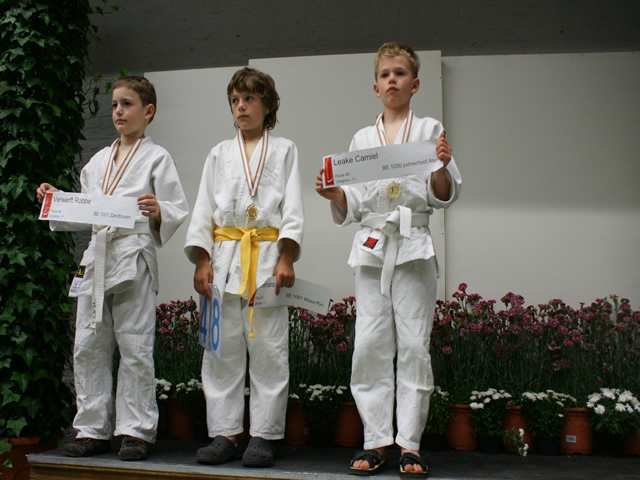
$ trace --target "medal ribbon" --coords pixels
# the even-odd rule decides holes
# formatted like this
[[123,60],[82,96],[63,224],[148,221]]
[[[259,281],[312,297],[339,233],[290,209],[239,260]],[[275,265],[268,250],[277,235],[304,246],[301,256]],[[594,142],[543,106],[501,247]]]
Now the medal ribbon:
[[[413,115],[412,110],[409,110],[407,118],[405,119],[403,132],[402,139],[401,143],[407,143],[409,139],[411,131],[412,125]],[[375,126],[377,131],[381,146],[389,145],[382,124],[382,114],[379,114],[376,120]]]
[[102,190],[105,195],[112,195],[123,177],[124,173],[134,156],[142,141],[142,138],[139,138],[127,154],[116,171],[113,180],[111,180],[111,176],[112,168],[115,163],[115,158],[120,146],[120,139],[116,139],[111,146],[111,152],[106,172],[103,178],[102,186]]
[[244,141],[240,129],[238,129],[237,138],[242,158],[245,176],[251,197],[255,197],[264,167],[268,150],[268,130],[263,131],[262,143],[259,162],[254,176],[251,175],[250,164],[244,146]]

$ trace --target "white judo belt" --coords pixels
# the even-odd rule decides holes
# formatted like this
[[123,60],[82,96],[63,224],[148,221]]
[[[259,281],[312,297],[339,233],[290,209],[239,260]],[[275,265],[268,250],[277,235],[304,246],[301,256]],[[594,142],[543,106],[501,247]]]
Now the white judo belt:
[[391,282],[397,258],[400,237],[409,238],[411,233],[411,226],[428,228],[429,222],[429,214],[425,213],[412,213],[410,208],[403,206],[399,206],[394,210],[387,214],[383,214],[371,213],[365,216],[361,222],[362,226],[372,228],[383,233],[385,237],[385,248],[383,264],[381,274],[381,294],[388,297],[390,294]]
[[106,248],[108,243],[116,238],[136,234],[150,234],[148,222],[139,223],[137,221],[133,229],[122,229],[110,226],[94,226],[93,232],[95,236],[94,267],[93,290],[93,313],[92,324],[95,325],[102,322],[105,287]]

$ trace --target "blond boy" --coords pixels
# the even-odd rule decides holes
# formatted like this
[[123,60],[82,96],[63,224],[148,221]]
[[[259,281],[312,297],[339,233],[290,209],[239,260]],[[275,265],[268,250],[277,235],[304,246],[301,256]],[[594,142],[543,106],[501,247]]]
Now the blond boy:
[[[411,47],[391,42],[381,46],[376,55],[373,90],[384,106],[374,125],[357,131],[350,144],[351,151],[397,143],[435,141],[437,156],[445,166],[431,174],[380,180],[339,188],[323,189],[320,175],[316,180],[316,191],[330,202],[333,219],[338,224],[360,223],[361,229],[355,234],[348,263],[355,269],[357,316],[351,388],[365,427],[364,450],[355,455],[349,468],[352,474],[372,474],[378,472],[385,462],[385,449],[394,443],[401,447],[400,474],[425,477],[431,468],[419,452],[421,435],[426,421],[433,384],[429,346],[433,309],[435,305],[437,264],[428,225],[433,208],[446,208],[454,202],[460,192],[461,180],[441,123],[433,118],[419,118],[411,112],[410,101],[419,88],[419,59]],[[400,236],[399,212],[409,208],[411,217],[410,236]],[[397,436],[393,435],[393,414],[394,400],[396,404]],[[394,373],[394,359],[397,355],[397,369]],[[382,267],[386,264],[392,266],[391,270]]]

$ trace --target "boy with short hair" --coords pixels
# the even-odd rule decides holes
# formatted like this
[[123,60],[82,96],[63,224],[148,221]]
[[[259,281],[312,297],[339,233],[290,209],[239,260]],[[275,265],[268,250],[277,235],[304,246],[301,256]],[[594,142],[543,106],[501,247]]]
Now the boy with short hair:
[[[197,459],[200,463],[221,464],[242,456],[243,465],[251,467],[268,467],[274,463],[274,441],[283,438],[288,390],[288,309],[284,307],[253,309],[252,302],[255,291],[271,276],[275,276],[277,294],[281,287],[291,287],[295,279],[293,264],[299,256],[303,230],[303,214],[296,145],[288,139],[271,136],[270,130],[275,126],[279,101],[274,81],[269,75],[251,68],[243,68],[234,74],[226,90],[237,131],[236,136],[213,147],[206,159],[196,202],[187,235],[185,253],[195,265],[194,284],[197,293],[211,297],[210,284],[214,283],[223,296],[220,356],[206,350],[203,357],[202,380],[207,406],[207,420],[211,444],[198,450]],[[243,429],[245,374],[248,350],[249,356],[251,437],[248,446],[242,455],[240,440]]]
[[[444,167],[430,174],[380,180],[324,190],[321,175],[316,178],[316,192],[330,200],[333,220],[338,224],[361,223],[361,228],[355,235],[348,264],[355,269],[357,313],[351,389],[365,427],[364,450],[355,455],[350,466],[351,473],[367,475],[378,472],[385,462],[385,449],[394,443],[393,428],[393,408],[395,399],[398,432],[394,440],[401,448],[400,474],[426,477],[430,468],[419,452],[421,435],[426,422],[433,385],[429,348],[433,309],[435,305],[437,264],[427,221],[434,208],[446,208],[454,202],[460,191],[461,177],[451,154],[442,123],[429,117],[419,118],[410,110],[410,100],[419,88],[419,59],[411,47],[393,42],[382,44],[375,57],[374,93],[381,99],[384,109],[373,125],[357,131],[350,144],[350,151],[383,146],[393,143],[436,141],[436,152]],[[401,226],[403,209],[410,209],[410,235],[403,236]],[[392,369],[397,353],[397,373]]]
[[[80,177],[82,193],[136,197],[140,211],[133,230],[93,225],[91,241],[85,251],[69,295],[78,298],[74,352],[74,370],[77,410],[73,425],[77,432],[77,437],[63,446],[67,456],[88,456],[108,452],[112,435],[124,435],[119,455],[122,460],[141,460],[146,458],[156,437],[158,410],[155,396],[153,351],[155,332],[155,301],[158,288],[158,272],[156,248],[165,244],[188,215],[188,205],[173,160],[168,152],[143,134],[156,113],[156,94],[153,86],[145,77],[129,76],[115,81],[112,90],[112,119],[119,136],[110,147],[105,147],[94,155],[82,170]],[[112,360],[116,343],[121,353],[115,402],[115,432],[113,425]],[[38,200],[42,201],[46,193],[56,191],[52,185],[43,182],[36,191]],[[51,221],[51,228],[55,230],[79,230],[78,225]]]

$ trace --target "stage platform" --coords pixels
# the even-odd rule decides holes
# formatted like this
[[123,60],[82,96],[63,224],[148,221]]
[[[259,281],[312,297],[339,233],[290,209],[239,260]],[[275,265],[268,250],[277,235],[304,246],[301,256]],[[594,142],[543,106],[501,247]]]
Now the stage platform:
[[[352,480],[357,477],[347,474],[347,464],[354,450],[334,448],[299,448],[281,447],[275,468],[265,469],[245,469],[238,460],[222,466],[207,466],[196,463],[194,453],[198,445],[168,442],[160,444],[145,462],[123,462],[113,454],[77,459],[66,457],[58,450],[30,455],[29,460],[32,468],[31,479],[38,480],[135,480],[160,479],[192,480],[211,479],[283,479]],[[619,458],[599,456],[549,456],[531,455],[523,457],[507,454],[488,455],[474,452],[470,453],[443,451],[429,454],[433,467],[432,479],[470,479],[549,480],[553,479],[580,480],[636,480],[640,479],[640,458],[623,457]],[[377,475],[378,479],[399,479],[397,462],[398,452],[394,451],[384,471]]]

